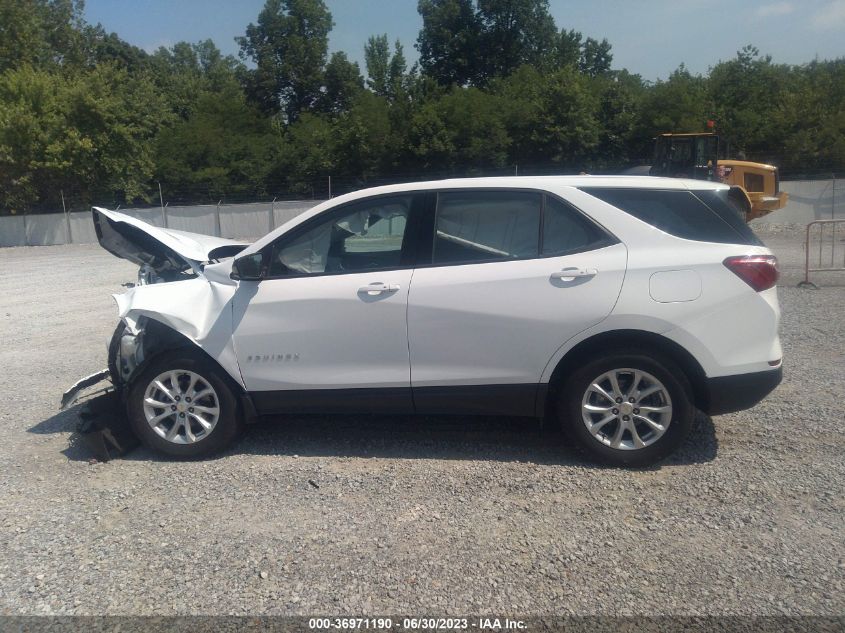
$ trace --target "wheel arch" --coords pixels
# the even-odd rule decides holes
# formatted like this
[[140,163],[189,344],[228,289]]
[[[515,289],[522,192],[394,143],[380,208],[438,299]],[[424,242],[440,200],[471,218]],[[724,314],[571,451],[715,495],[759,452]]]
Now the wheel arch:
[[694,405],[699,409],[707,410],[709,400],[706,379],[706,375],[700,363],[689,352],[676,342],[656,333],[639,330],[624,329],[608,331],[596,334],[580,342],[564,354],[552,371],[545,397],[543,413],[547,417],[552,413],[556,396],[570,374],[584,363],[594,353],[606,350],[610,347],[642,349],[645,354],[656,352],[667,357],[680,367],[686,376],[692,388]]
[[[245,420],[251,422],[257,419],[258,415],[251,397],[242,384],[231,375],[220,362],[194,341],[169,325],[150,316],[145,315],[136,322],[136,337],[141,339],[137,346],[141,356],[121,384],[125,393],[135,378],[142,373],[149,364],[164,353],[180,349],[188,349],[201,356],[219,370],[220,374],[230,387],[238,402]],[[112,350],[110,345],[110,354],[109,367],[114,378],[123,359],[117,358],[112,359]],[[118,342],[117,354],[121,348]]]
[[195,342],[169,325],[146,315],[139,323],[139,328],[143,332],[141,346],[143,353],[143,359],[135,373],[136,375],[153,360],[168,351],[186,348],[199,353],[207,360],[213,363],[225,374],[226,373],[216,360],[212,357]]
[[[127,350],[123,349],[119,340],[113,340],[110,346],[110,369],[119,382],[129,384],[152,361],[163,353],[178,349],[189,349],[214,365],[231,384],[236,393],[245,394],[244,386],[233,378],[221,363],[197,343],[168,324],[145,314],[136,321],[130,333],[137,341],[134,351],[136,357],[127,372],[127,367],[120,368],[125,359],[119,357],[121,353],[126,354]],[[118,326],[114,336],[117,338],[122,328]]]

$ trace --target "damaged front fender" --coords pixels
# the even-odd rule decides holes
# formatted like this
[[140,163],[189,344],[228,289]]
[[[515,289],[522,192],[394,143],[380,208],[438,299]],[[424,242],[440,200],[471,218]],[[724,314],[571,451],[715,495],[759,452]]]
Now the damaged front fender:
[[[232,343],[232,299],[238,286],[222,275],[212,275],[216,280],[203,276],[182,281],[134,287],[122,294],[114,295],[120,317],[126,326],[118,345],[116,366],[122,383],[128,381],[139,366],[151,356],[151,351],[165,350],[172,341],[157,341],[156,338],[166,337],[159,326],[164,326],[200,348],[213,359],[242,387],[243,381]],[[206,270],[225,265],[206,266]]]

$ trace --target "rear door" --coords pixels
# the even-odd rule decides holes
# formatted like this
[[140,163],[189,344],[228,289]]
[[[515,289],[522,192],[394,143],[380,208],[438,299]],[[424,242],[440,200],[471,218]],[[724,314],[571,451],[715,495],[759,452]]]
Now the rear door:
[[627,252],[622,244],[562,199],[538,192],[514,190],[460,190],[439,192],[431,224],[431,240],[420,248],[429,248],[430,259],[415,270],[408,305],[408,327],[412,385],[416,410],[423,413],[489,412],[533,415],[537,390],[543,369],[556,350],[568,339],[604,319],[610,313],[619,294],[625,271]]

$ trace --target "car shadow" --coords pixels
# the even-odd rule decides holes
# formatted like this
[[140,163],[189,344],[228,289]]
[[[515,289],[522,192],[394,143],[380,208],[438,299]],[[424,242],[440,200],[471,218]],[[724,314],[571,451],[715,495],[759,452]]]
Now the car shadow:
[[[243,438],[226,451],[206,459],[211,461],[238,454],[319,457],[474,460],[579,466],[601,468],[567,443],[562,433],[531,418],[517,418],[470,416],[412,416],[360,415],[302,416],[269,417],[249,427]],[[711,462],[717,456],[718,444],[712,419],[699,412],[691,433],[679,449],[651,469],[671,465]],[[28,432],[39,434],[75,432],[82,405],[78,405],[34,425]],[[77,433],[72,433],[68,447],[61,452],[71,461],[89,461],[93,455]],[[167,460],[142,446],[120,457],[129,460],[162,461]]]

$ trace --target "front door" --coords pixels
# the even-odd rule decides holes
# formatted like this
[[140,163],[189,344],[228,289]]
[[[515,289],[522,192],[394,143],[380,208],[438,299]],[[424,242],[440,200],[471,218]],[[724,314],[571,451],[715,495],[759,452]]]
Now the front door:
[[412,411],[406,312],[412,270],[404,253],[413,195],[371,198],[326,212],[278,239],[268,250],[269,267],[265,278],[257,282],[241,281],[234,300],[234,344],[244,382],[260,412],[329,412],[373,411],[408,412]]

